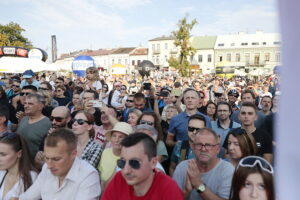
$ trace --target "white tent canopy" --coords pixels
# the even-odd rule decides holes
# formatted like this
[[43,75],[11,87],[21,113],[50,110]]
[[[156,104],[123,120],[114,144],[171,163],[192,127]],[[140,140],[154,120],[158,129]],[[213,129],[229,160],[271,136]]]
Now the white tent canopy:
[[35,72],[46,71],[57,71],[57,68],[48,64],[38,59],[27,58],[13,57],[1,57],[0,60],[0,73],[22,73],[26,70],[30,69]]

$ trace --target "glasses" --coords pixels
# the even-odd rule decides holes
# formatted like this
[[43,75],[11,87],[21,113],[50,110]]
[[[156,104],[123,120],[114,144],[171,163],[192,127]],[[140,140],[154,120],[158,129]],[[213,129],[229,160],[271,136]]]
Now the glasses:
[[258,165],[262,168],[261,169],[271,174],[275,173],[274,172],[272,165],[269,162],[262,158],[257,156],[248,156],[240,160],[239,165],[238,163],[237,170],[240,167],[248,167],[252,168]]
[[203,128],[199,128],[188,126],[188,131],[192,132],[196,131],[197,132]]
[[140,120],[140,123],[138,124],[146,124],[150,126],[153,126],[155,124],[152,122],[147,121],[143,120]]
[[214,147],[220,145],[218,144],[207,144],[197,143],[197,144],[192,142],[191,140],[193,146],[198,149],[202,149],[203,147],[208,151],[212,149]]
[[126,102],[134,103],[133,102],[135,101],[133,100],[128,100],[127,98]]
[[[128,160],[128,163],[131,168],[135,169],[139,169],[141,166],[141,162],[135,159],[130,159],[132,160]],[[127,162],[123,159],[118,159],[117,162],[117,166],[122,169],[125,167],[126,163]]]
[[24,96],[25,95],[26,96],[32,93],[26,92],[27,93],[22,92],[21,91],[20,96]]
[[45,88],[39,87],[39,90],[48,90],[48,88]]
[[51,116],[50,119],[51,123],[54,119],[56,122],[62,122],[64,118],[62,117],[55,117]]
[[63,82],[56,81],[55,83],[58,84],[62,84]]
[[223,113],[228,112],[230,111],[228,110],[217,110],[217,112]]
[[55,90],[55,92],[62,92],[62,90]]
[[20,88],[19,87],[21,86],[19,85],[12,85],[12,87]]
[[121,88],[121,90],[126,90],[126,88]]
[[87,120],[79,119],[72,119],[71,124],[74,124],[76,121],[79,125],[83,125],[85,123],[90,124]]

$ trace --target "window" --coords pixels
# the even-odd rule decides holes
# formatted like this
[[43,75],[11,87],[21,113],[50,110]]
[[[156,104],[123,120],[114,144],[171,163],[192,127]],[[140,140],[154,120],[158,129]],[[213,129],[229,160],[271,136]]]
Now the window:
[[192,54],[190,57],[190,62],[192,62],[194,58],[194,56]]
[[252,45],[259,45],[259,42],[253,42]]
[[159,66],[160,63],[159,62],[159,56],[157,56],[156,58],[156,62]]
[[112,65],[114,65],[114,59],[112,59]]
[[247,43],[241,43],[242,46],[247,46],[249,44]]
[[157,44],[157,49],[159,52],[160,48],[160,44]]
[[225,45],[223,44],[225,43],[221,43],[217,45],[220,47]]
[[235,46],[235,43],[231,43],[231,46]]
[[222,62],[223,58],[222,60],[222,56],[219,56],[219,62]]
[[155,51],[155,44],[152,44],[152,51]]
[[121,64],[121,59],[118,59],[118,64]]
[[137,60],[137,65],[141,64],[140,63],[140,60]]
[[208,54],[208,57],[207,62],[212,62],[212,55],[210,54]]
[[245,60],[246,64],[249,64],[250,58],[250,53],[245,53]]
[[265,56],[265,62],[271,61],[270,60],[270,53],[266,53]]
[[280,45],[281,43],[282,42],[276,41],[272,43],[275,45]]
[[155,56],[154,57],[153,55],[152,60],[155,64]]
[[276,62],[280,62],[280,53],[276,53],[275,58]]
[[125,65],[127,65],[127,59],[125,59]]
[[240,62],[240,53],[236,53],[236,62]]
[[256,53],[254,59],[254,63],[255,65],[259,65],[259,60],[260,54],[258,53]]
[[231,54],[229,52],[226,56],[226,61],[231,62]]
[[132,66],[135,66],[135,60],[132,60]]
[[263,45],[266,45],[266,42],[263,42]]
[[203,56],[202,55],[198,55],[198,61],[200,64],[203,60]]
[[165,50],[169,49],[168,48],[168,43],[165,43]]
[[168,57],[169,56],[165,55],[165,61],[168,62]]

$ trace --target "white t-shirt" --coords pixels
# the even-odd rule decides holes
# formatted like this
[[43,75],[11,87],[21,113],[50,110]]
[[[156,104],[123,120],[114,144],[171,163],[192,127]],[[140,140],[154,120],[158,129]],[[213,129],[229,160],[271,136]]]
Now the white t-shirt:
[[[4,181],[1,188],[0,189],[0,199],[3,200],[9,200],[14,197],[18,197],[17,198],[24,192],[24,188],[23,181],[22,179],[18,179],[20,180],[8,191],[4,197],[3,196],[3,192],[6,179]],[[30,173],[31,175],[32,181],[33,183],[36,179],[38,175],[36,172],[32,171]],[[2,170],[0,170],[0,183],[4,177],[6,171]]]

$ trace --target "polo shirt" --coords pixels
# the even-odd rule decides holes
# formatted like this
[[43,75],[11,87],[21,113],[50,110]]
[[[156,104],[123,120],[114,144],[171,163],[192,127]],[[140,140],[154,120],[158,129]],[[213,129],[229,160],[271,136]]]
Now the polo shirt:
[[[185,112],[181,112],[181,113],[175,116],[171,119],[170,124],[168,131],[170,133],[174,135],[175,135],[175,140],[178,141],[178,140],[181,141],[188,140],[188,120],[190,116]],[[206,126],[207,128],[211,128],[211,123],[209,117],[199,112],[195,113],[204,117],[206,122]]]

